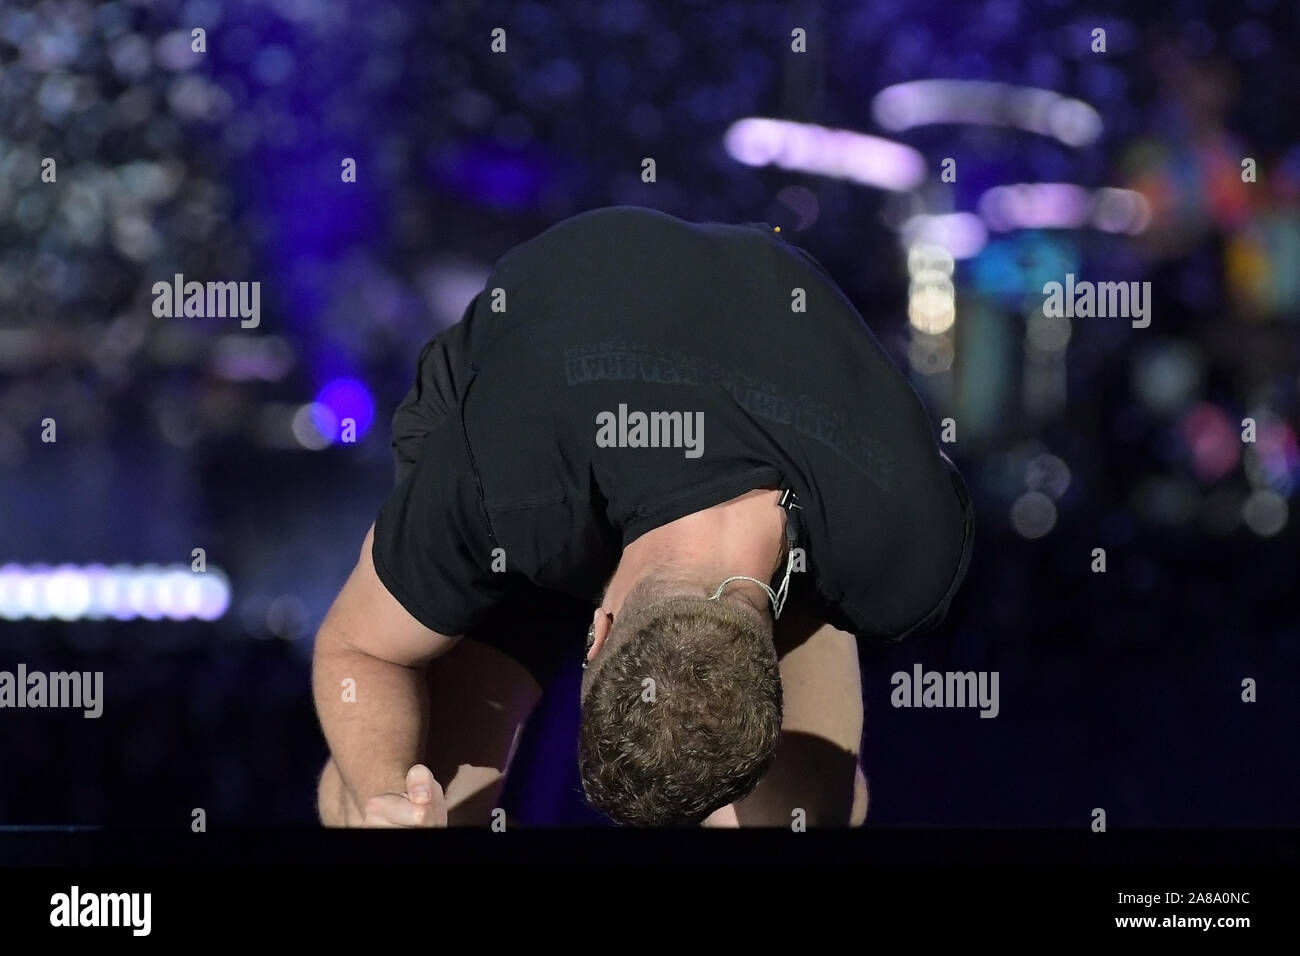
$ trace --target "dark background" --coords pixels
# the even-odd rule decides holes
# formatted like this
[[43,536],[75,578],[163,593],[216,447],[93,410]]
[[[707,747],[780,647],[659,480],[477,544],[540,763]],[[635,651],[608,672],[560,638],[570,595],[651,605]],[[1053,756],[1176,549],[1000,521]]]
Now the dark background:
[[[307,684],[312,638],[393,478],[387,421],[409,385],[420,345],[459,316],[498,255],[561,219],[601,205],[638,203],[694,220],[767,221],[814,254],[840,283],[940,420],[952,416],[959,440],[947,447],[975,496],[978,535],[972,569],[947,621],[931,635],[863,654],[872,825],[1086,827],[1099,806],[1112,826],[1294,826],[1300,823],[1300,650],[1296,613],[1300,396],[1300,175],[1298,5],[1279,1],[1074,4],[1070,2],[666,3],[160,2],[6,4],[0,11],[0,669],[104,671],[105,713],[0,710],[0,824],[178,825],[202,806],[211,826],[309,824],[324,750]],[[925,176],[895,188],[738,160],[726,132],[745,117],[768,117],[885,137],[919,151]],[[552,687],[530,728],[505,800],[512,819],[531,824],[601,822],[580,803],[573,761],[577,668]],[[48,579],[102,566],[188,565],[201,546],[220,598],[203,619],[173,620],[119,590],[101,620]],[[919,255],[912,217],[954,214],[968,240],[951,262],[956,320],[948,330],[909,323],[909,251]],[[1043,326],[1041,285],[1069,272],[1093,281],[1150,280],[1155,304],[1148,329],[1112,317]],[[998,670],[1001,712],[893,709],[889,676],[920,661],[929,670]],[[245,330],[233,319],[154,318],[152,286],[179,271],[188,279],[261,281],[261,327]],[[875,97],[890,86],[929,78],[1006,83],[982,104],[928,87],[908,94],[922,107],[948,98],[958,121],[887,129]],[[1118,203],[1119,217],[1074,211],[1069,190],[1027,191],[1007,222],[987,190],[1016,183],[1073,184]],[[1042,115],[1017,100],[1012,87],[1041,87],[1090,105]],[[338,418],[361,425],[357,444],[338,441]],[[343,156],[357,160],[357,182],[339,181]],[[1259,441],[1242,444],[1243,417],[1258,421]],[[640,181],[644,156],[656,158],[658,182]],[[507,30],[507,53],[490,52],[493,28]],[[192,28],[206,29],[206,53],[190,52]],[[807,30],[807,53],[791,52],[793,28]],[[57,420],[57,443],[41,442],[43,418]],[[57,182],[40,181],[45,156],[57,159]],[[1107,573],[1090,571],[1095,547],[1107,549]],[[957,182],[940,181],[943,158],[957,160]],[[1242,158],[1257,161],[1257,182],[1241,182]],[[1241,701],[1243,679],[1258,682],[1258,703]],[[1095,27],[1106,29],[1106,53],[1089,49]]]

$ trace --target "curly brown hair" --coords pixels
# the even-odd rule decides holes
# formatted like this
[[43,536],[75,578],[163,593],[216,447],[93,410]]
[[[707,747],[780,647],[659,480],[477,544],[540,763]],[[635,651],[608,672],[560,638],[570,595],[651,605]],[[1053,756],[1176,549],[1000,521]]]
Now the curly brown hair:
[[583,699],[578,759],[584,791],[591,804],[620,824],[639,826],[696,826],[715,810],[750,793],[769,768],[780,737],[782,690],[770,623],[723,602],[680,597],[648,601],[615,621],[609,637],[612,646]]

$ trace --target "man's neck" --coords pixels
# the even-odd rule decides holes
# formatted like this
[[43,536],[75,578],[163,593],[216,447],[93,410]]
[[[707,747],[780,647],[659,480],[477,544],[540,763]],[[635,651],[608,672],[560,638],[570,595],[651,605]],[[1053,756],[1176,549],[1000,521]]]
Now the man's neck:
[[683,577],[698,584],[701,598],[711,596],[711,590],[728,577],[743,575],[769,583],[785,558],[785,511],[779,506],[780,490],[757,489],[723,503],[685,516],[646,533],[624,549],[619,565],[608,585],[602,605],[606,612],[617,615],[627,595],[642,578],[661,571],[667,562],[684,570]]

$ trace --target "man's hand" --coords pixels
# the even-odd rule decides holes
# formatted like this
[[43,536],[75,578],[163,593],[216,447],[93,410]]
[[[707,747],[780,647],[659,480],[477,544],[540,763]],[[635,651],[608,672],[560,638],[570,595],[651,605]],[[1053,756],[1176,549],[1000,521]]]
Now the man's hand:
[[[321,817],[326,825],[411,827],[447,825],[444,793],[427,768],[419,765],[430,712],[425,664],[455,645],[460,636],[440,634],[422,625],[387,591],[374,568],[371,551],[374,533],[373,525],[362,545],[357,564],[323,622],[315,643],[312,678],[314,700],[345,799],[321,792]],[[400,775],[402,767],[410,768],[406,782]],[[322,774],[322,789],[329,776]]]
[[381,793],[367,800],[360,826],[370,828],[446,828],[448,818],[445,794],[428,767],[417,763],[406,773],[405,792]]

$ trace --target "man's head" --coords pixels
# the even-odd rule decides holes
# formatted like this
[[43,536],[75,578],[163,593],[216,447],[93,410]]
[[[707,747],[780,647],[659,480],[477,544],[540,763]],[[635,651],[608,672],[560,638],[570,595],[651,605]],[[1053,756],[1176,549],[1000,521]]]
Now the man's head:
[[620,823],[644,826],[697,825],[715,809],[748,795],[769,767],[779,738],[782,707],[780,676],[773,641],[771,616],[738,595],[731,600],[708,600],[701,589],[648,578],[629,592],[595,659],[584,674],[579,759],[584,789],[590,803]]

